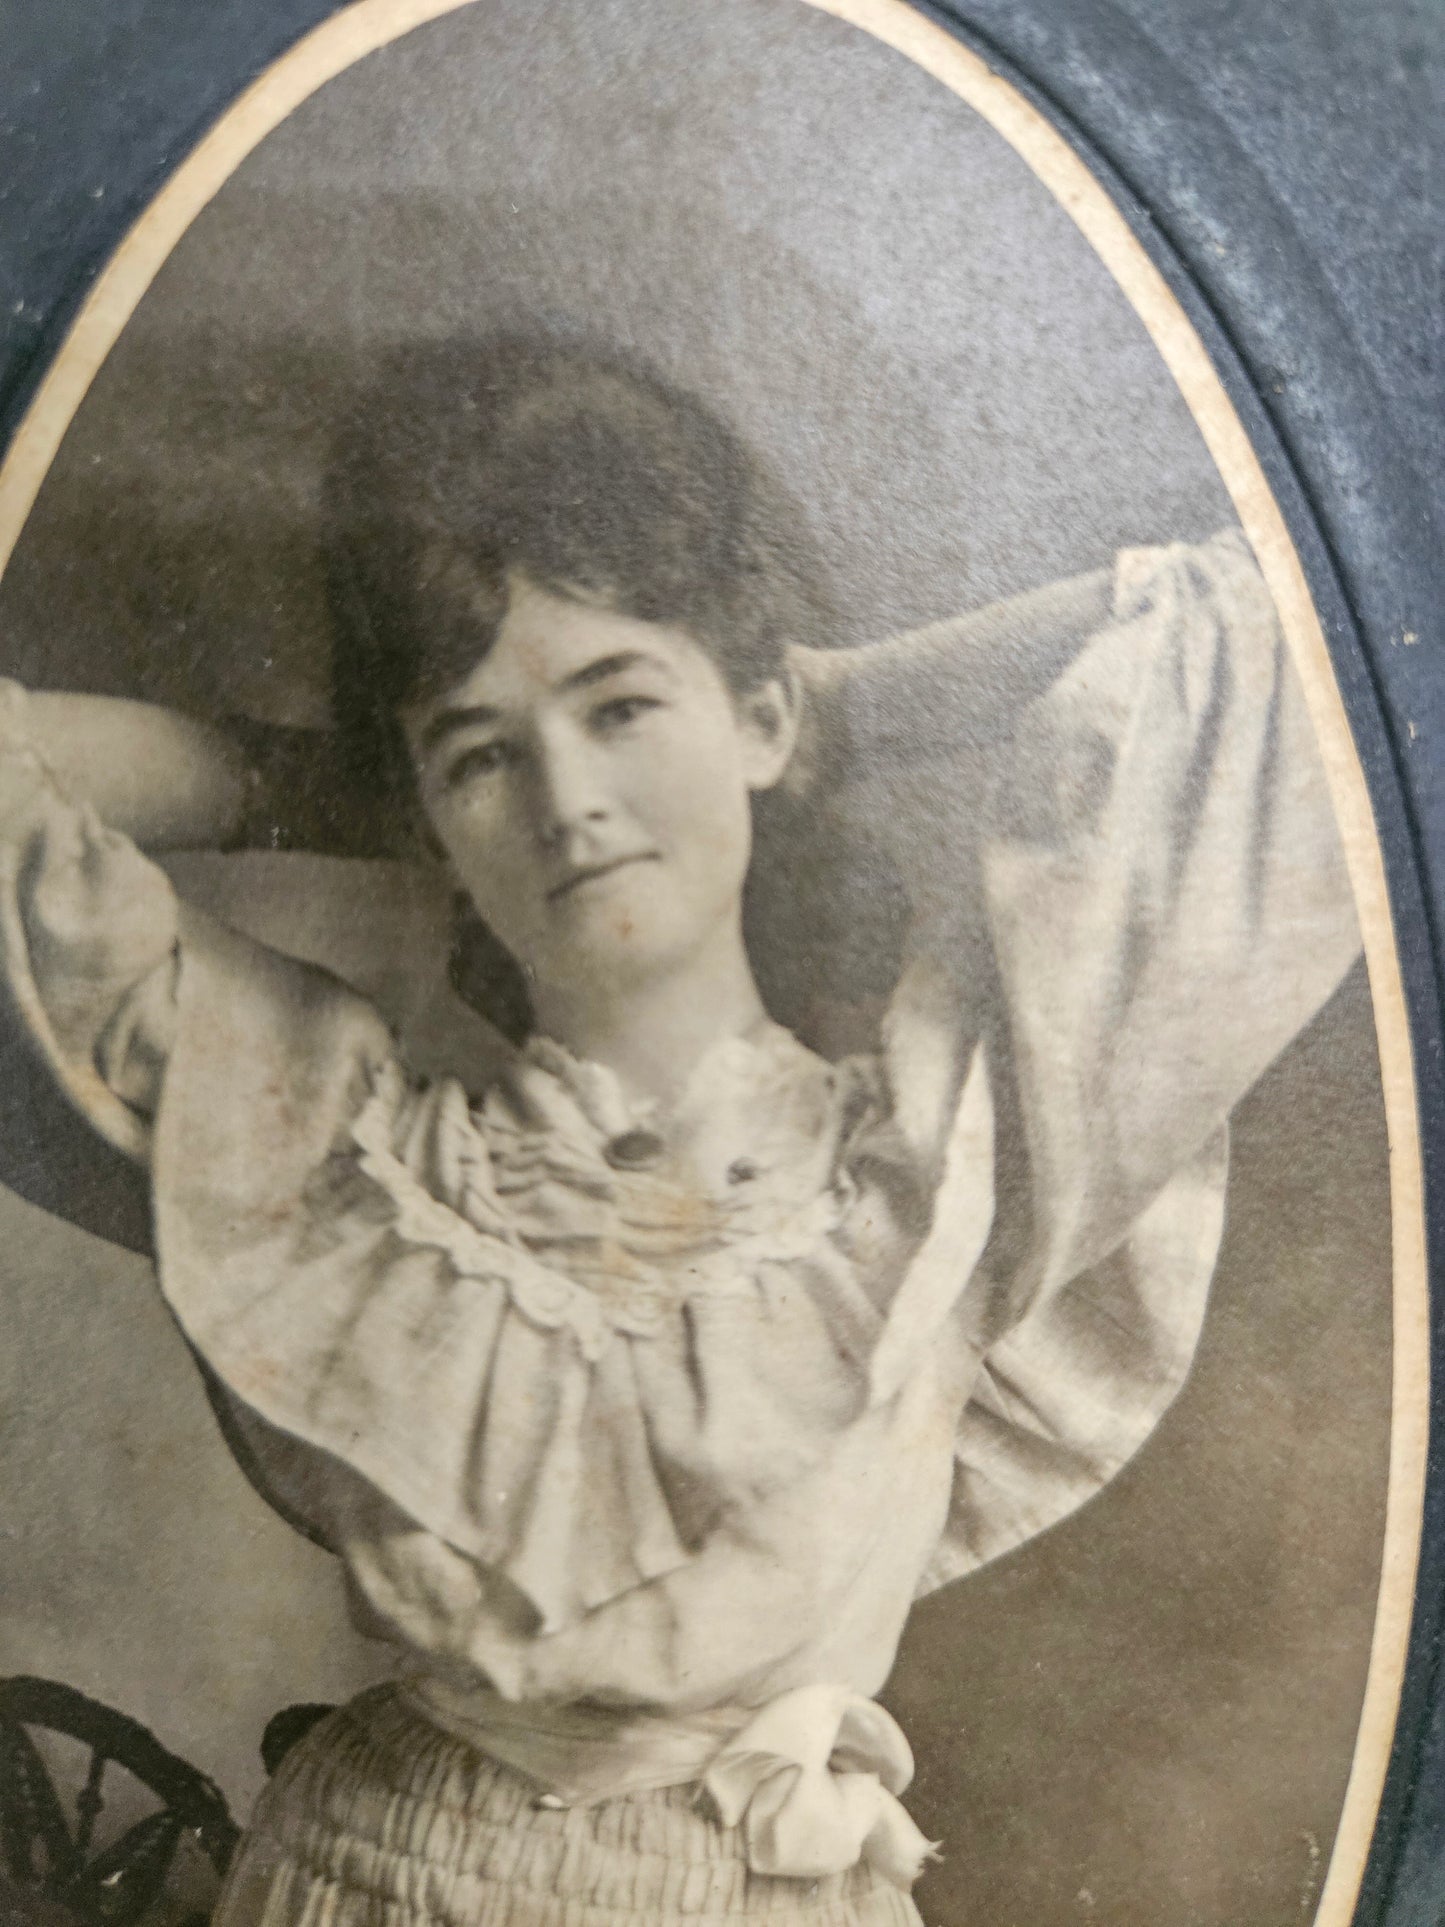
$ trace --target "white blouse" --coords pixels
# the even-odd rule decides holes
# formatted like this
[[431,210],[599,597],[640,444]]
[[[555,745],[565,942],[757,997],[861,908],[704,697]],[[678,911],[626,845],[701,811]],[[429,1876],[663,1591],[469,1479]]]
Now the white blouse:
[[[777,1025],[712,1051],[670,1113],[632,1105],[608,1073],[534,1040],[483,1093],[413,1075],[376,1011],[339,982],[180,908],[162,871],[59,794],[27,740],[21,692],[0,703],[0,933],[8,992],[37,1046],[97,1129],[151,1164],[160,1287],[224,1405],[231,1441],[275,1504],[342,1558],[360,1625],[394,1644],[440,1718],[506,1705],[673,1720],[750,1713],[822,1685],[869,1697],[886,1681],[912,1598],[1003,1553],[1079,1506],[1140,1447],[1189,1371],[1223,1224],[1229,1110],[1332,990],[1358,951],[1357,929],[1314,745],[1265,589],[1238,535],[1119,558],[1112,618],[1019,718],[989,795],[959,799],[945,758],[866,760],[834,809],[888,835],[911,908],[910,952],[877,1055],[830,1064]],[[990,946],[990,1016],[959,961],[957,879],[966,861],[979,881]],[[1006,1103],[1022,1150],[1024,1202],[995,1236],[995,1115]]]

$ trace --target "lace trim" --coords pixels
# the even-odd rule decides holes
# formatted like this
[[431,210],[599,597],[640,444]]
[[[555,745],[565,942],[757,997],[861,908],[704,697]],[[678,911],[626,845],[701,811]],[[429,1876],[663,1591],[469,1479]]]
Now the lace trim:
[[[393,1066],[385,1067],[371,1096],[350,1128],[360,1154],[359,1168],[391,1200],[395,1213],[393,1229],[406,1243],[443,1252],[461,1276],[503,1288],[517,1312],[542,1329],[570,1328],[585,1359],[595,1363],[616,1331],[637,1329],[617,1308],[608,1313],[594,1294],[541,1264],[497,1233],[483,1232],[429,1193],[391,1149],[391,1122],[400,1081]],[[658,1320],[652,1319],[643,1329],[655,1329]]]
[[570,1328],[585,1359],[596,1361],[614,1334],[654,1337],[677,1305],[699,1297],[754,1300],[759,1294],[758,1270],[765,1265],[793,1263],[810,1255],[839,1227],[853,1189],[851,1179],[841,1171],[833,1185],[773,1226],[691,1259],[679,1280],[662,1274],[642,1279],[611,1278],[584,1286],[534,1259],[499,1215],[496,1230],[481,1229],[430,1192],[392,1149],[392,1122],[405,1091],[397,1065],[388,1062],[377,1075],[371,1095],[350,1128],[361,1172],[383,1191],[394,1208],[394,1233],[411,1245],[442,1251],[460,1276],[502,1287],[517,1311],[541,1329]]

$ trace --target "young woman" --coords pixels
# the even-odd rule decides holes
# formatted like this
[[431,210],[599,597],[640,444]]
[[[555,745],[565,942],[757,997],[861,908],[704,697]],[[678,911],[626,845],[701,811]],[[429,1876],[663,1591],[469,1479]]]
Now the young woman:
[[[210,729],[132,706],[8,690],[0,731],[0,926],[13,1013],[95,1127],[150,1166],[161,1289],[213,1384],[231,1441],[276,1506],[343,1560],[359,1625],[397,1650],[399,1675],[313,1728],[264,1794],[221,1901],[219,1927],[626,1927],[752,1917],[836,1927],[917,1921],[908,1890],[929,1848],[899,1802],[912,1770],[905,1737],[878,1704],[913,1597],[1037,1533],[1098,1489],[1144,1440],[1187,1373],[1222,1226],[1228,1110],[1337,983],[1357,945],[1331,819],[1267,597],[1239,539],[1121,556],[1114,570],[866,650],[827,651],[829,609],[796,517],[723,425],[641,369],[586,350],[505,340],[399,362],[344,438],[328,502],[347,780],[370,800],[372,831],[445,867],[464,905],[462,979],[511,1042],[486,1089],[415,1076],[376,1011],[341,984],[190,912],[135,843],[228,842],[272,807],[242,751]],[[859,1049],[820,1055],[769,1007]]]

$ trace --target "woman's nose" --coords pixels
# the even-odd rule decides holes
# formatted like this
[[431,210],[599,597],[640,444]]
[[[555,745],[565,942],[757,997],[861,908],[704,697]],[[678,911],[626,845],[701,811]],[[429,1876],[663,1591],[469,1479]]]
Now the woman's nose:
[[576,733],[569,731],[544,738],[537,746],[534,764],[536,821],[540,837],[549,847],[562,843],[571,834],[584,826],[604,822],[609,814],[609,799],[597,751]]

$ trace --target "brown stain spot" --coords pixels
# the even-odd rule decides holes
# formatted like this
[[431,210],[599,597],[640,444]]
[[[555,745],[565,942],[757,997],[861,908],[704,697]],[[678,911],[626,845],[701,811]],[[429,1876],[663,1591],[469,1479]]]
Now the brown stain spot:
[[242,1397],[251,1400],[273,1393],[286,1382],[288,1374],[283,1361],[259,1354],[246,1361],[245,1366],[234,1374],[234,1389]]

